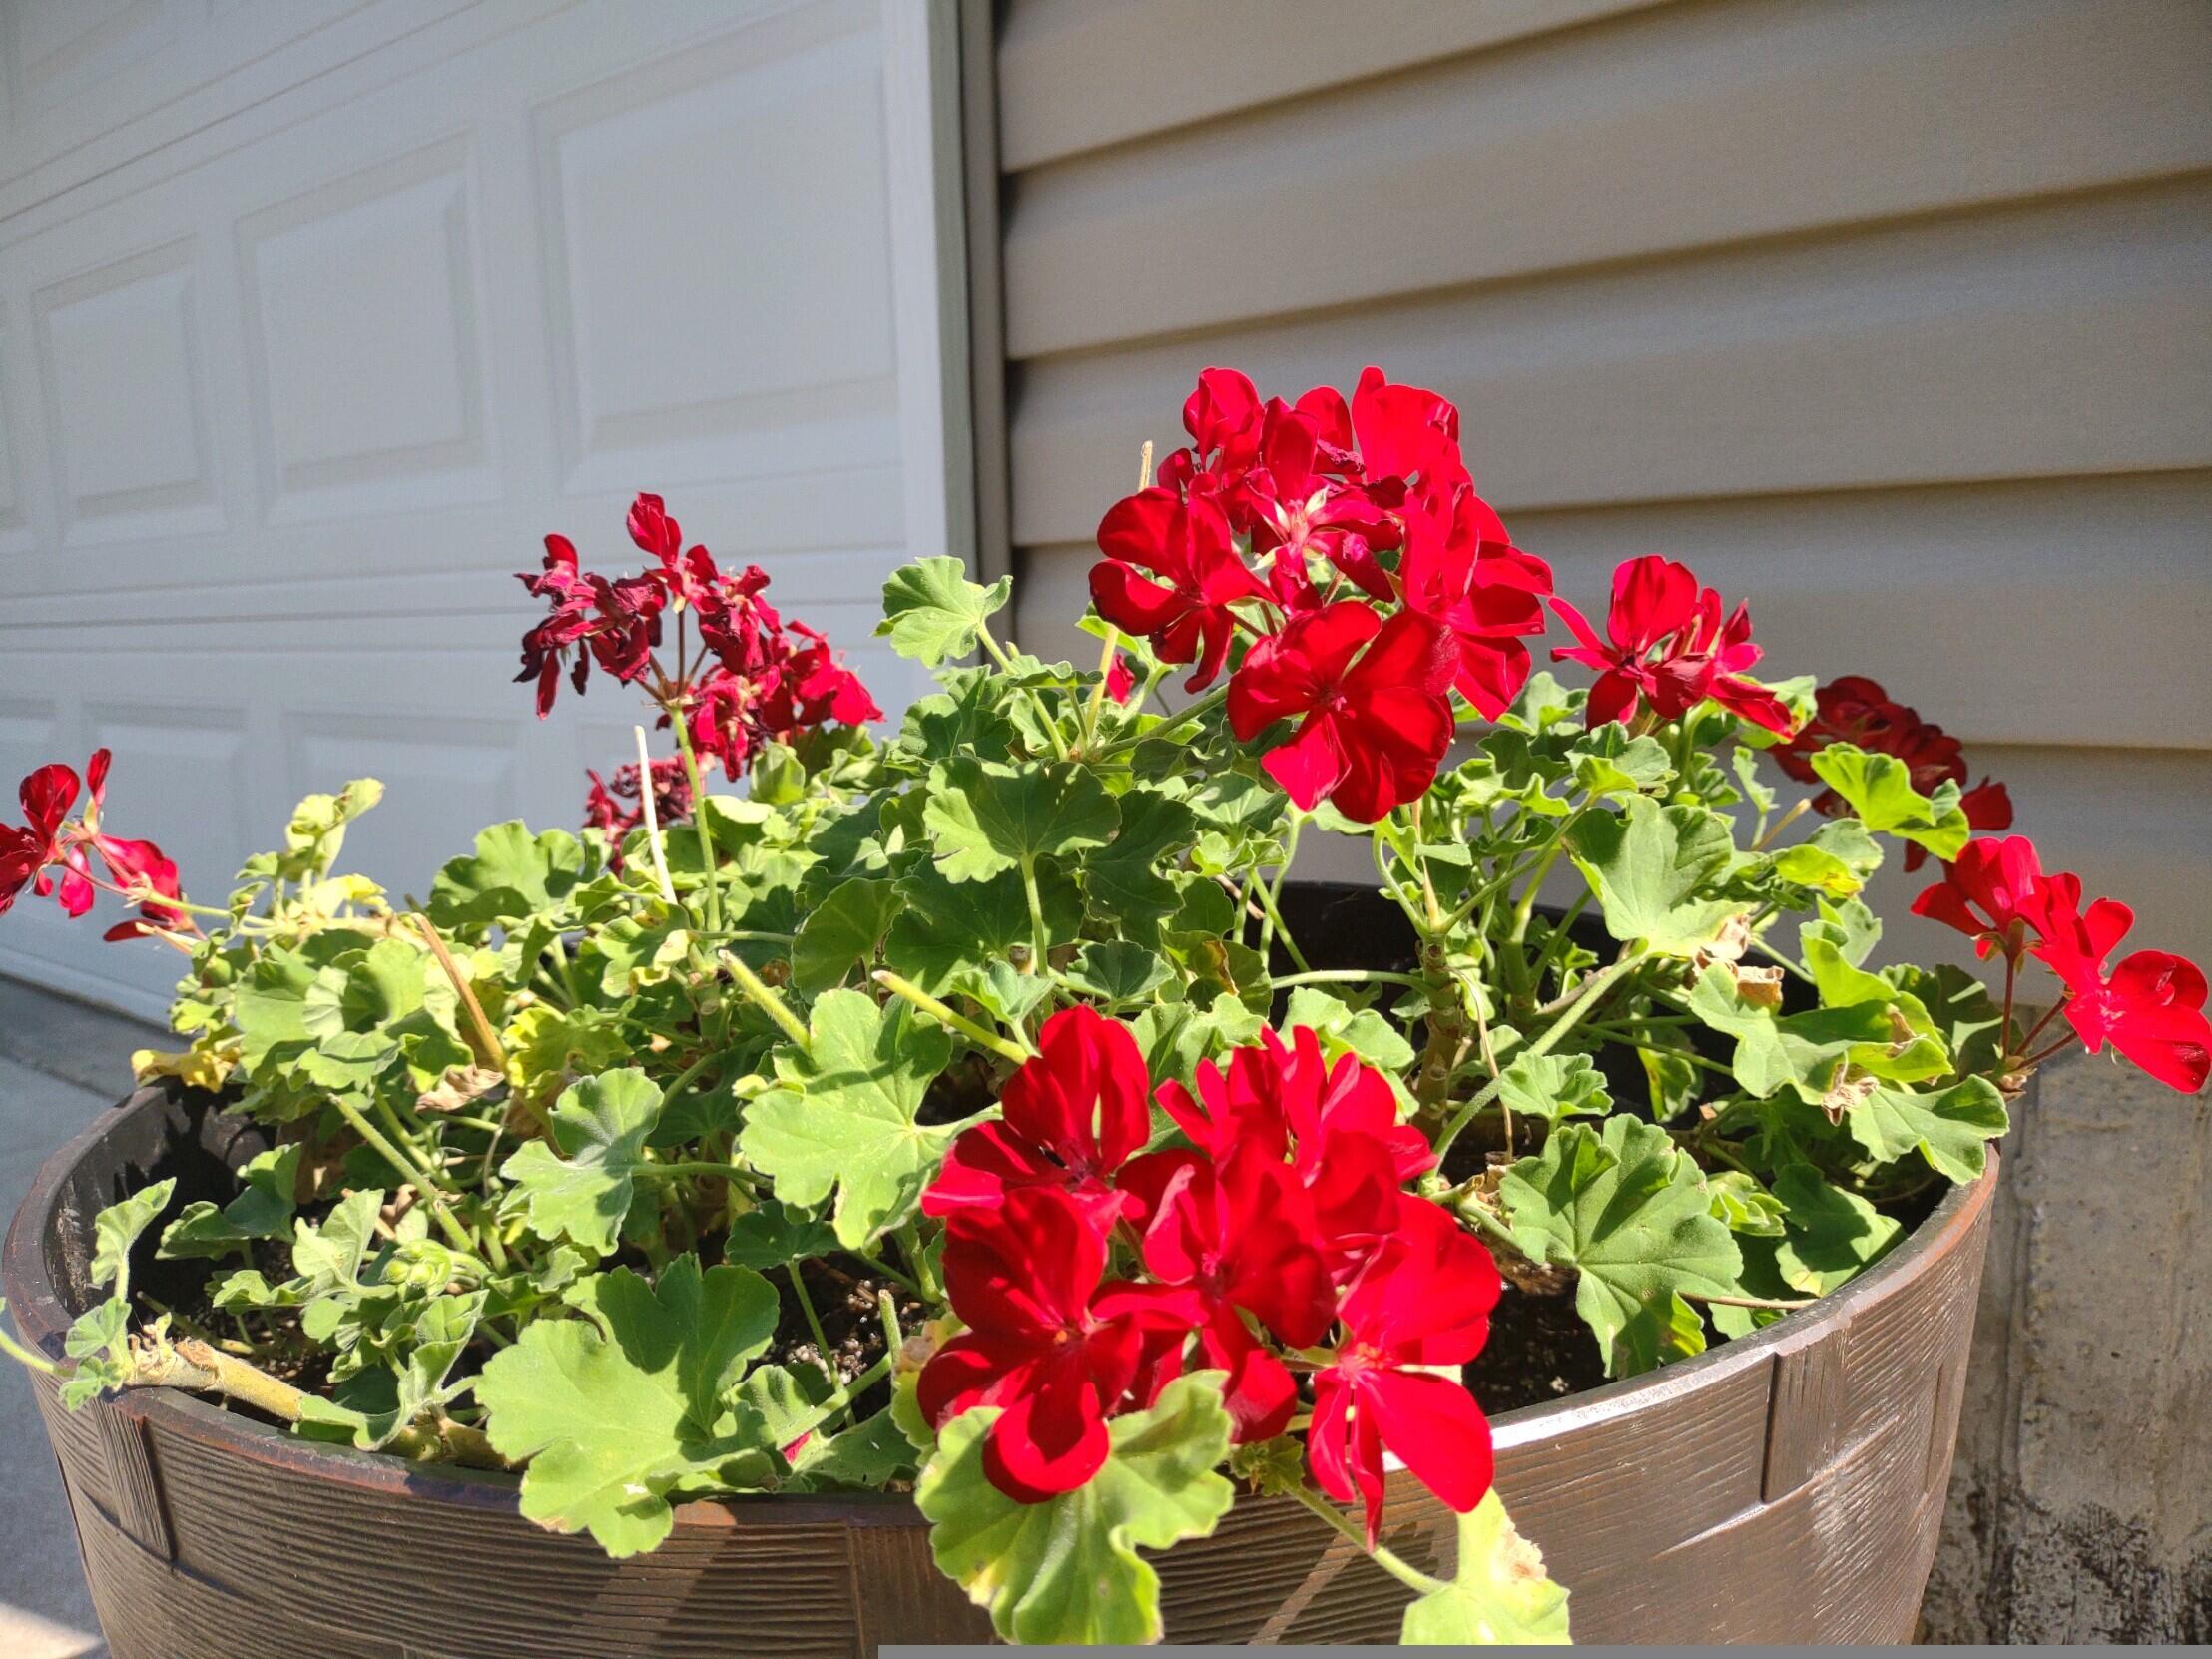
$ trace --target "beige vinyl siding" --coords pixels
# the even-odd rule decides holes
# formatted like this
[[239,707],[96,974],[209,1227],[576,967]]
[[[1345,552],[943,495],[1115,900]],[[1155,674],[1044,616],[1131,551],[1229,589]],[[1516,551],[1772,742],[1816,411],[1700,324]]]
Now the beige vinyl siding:
[[1618,557],[1666,550],[1751,607],[1775,674],[1867,672],[1965,739],[1974,765],[2010,782],[2024,831],[2143,912],[2138,940],[2212,955],[2212,30],[2203,0],[1678,0],[1665,4],[1426,0],[1349,5],[1286,0],[1013,0],[997,48],[1011,531],[1024,644],[1070,648],[1098,515],[1129,486],[1140,441],[1179,442],[1178,409],[1199,366],[1228,361],[1286,395],[1376,363],[1457,400],[1475,475],[1524,545],[1553,561],[1561,588],[1594,609]]

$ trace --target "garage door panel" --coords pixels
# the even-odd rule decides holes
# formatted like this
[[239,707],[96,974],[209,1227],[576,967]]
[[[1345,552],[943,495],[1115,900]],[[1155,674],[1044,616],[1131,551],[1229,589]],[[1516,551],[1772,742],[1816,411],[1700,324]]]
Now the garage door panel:
[[[122,101],[109,128],[15,178],[82,175],[51,192],[0,186],[0,791],[34,764],[115,746],[114,828],[162,840],[196,894],[222,893],[244,857],[274,839],[298,796],[378,775],[389,794],[350,843],[348,861],[398,892],[416,891],[486,823],[520,815],[541,826],[578,823],[588,765],[607,771],[631,755],[636,698],[603,681],[540,724],[514,673],[532,605],[513,580],[558,530],[603,568],[636,563],[622,520],[636,490],[665,492],[691,538],[770,571],[780,608],[830,633],[894,718],[922,678],[869,640],[882,579],[911,553],[954,549],[943,480],[917,490],[914,470],[944,467],[942,362],[964,362],[964,344],[916,352],[902,282],[959,279],[932,213],[891,212],[891,154],[951,142],[928,126],[942,44],[885,25],[887,0],[672,0],[650,6],[487,0],[472,22],[438,0],[386,0],[320,17],[329,31],[384,30],[342,60],[253,0],[226,10],[263,23],[264,61],[328,68],[206,121],[116,169],[98,163],[164,105]],[[155,1013],[178,967],[63,925],[48,903],[0,928],[0,967]],[[162,73],[179,108],[216,96],[233,72],[171,42],[111,78]],[[6,116],[11,161],[48,131],[19,102]],[[464,45],[439,55],[421,47],[467,24]]]

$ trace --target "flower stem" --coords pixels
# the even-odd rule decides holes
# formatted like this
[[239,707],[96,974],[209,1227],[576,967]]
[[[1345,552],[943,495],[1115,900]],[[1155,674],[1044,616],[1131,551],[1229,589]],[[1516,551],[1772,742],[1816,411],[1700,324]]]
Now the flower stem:
[[[1054,752],[1056,760],[1063,762],[1070,760],[1070,754],[1056,718],[1051,713],[1034,687],[1026,687],[1025,692]],[[1001,672],[1010,676],[1015,672],[1011,657],[990,632],[987,624],[979,622],[977,628],[979,640]]]
[[778,993],[761,980],[751,967],[733,953],[721,952],[723,964],[750,999],[772,1019],[790,1040],[805,1052],[810,1046],[811,1038],[807,1028]]
[[503,1048],[468,978],[460,970],[440,932],[426,914],[416,912],[415,919],[439,964],[467,1011],[477,1041],[480,1059],[489,1069],[504,1072],[506,1059]]
[[436,1177],[392,1143],[343,1093],[334,1092],[327,1098],[360,1138],[396,1169],[412,1178],[423,1200],[452,1244],[471,1256],[478,1254],[478,1242],[453,1216],[443,1200],[447,1191]]
[[1427,981],[1415,975],[1391,971],[1356,969],[1325,969],[1303,971],[1271,980],[1273,988],[1280,989],[1302,985],[1338,983],[1351,984],[1393,984],[1415,989],[1429,989]]
[[1101,758],[1111,758],[1124,753],[1151,739],[1163,738],[1183,724],[1208,714],[1226,700],[1228,689],[1224,686],[1210,691],[1180,712],[1169,715],[1162,724],[1147,731],[1124,738],[1109,746],[1101,752]]
[[1682,1291],[1682,1295],[1689,1300],[1709,1305],[1753,1309],[1786,1311],[1812,1307],[1817,1299],[1782,1300],[1700,1293],[1692,1291]]
[[633,1176],[672,1179],[700,1176],[724,1178],[756,1192],[759,1188],[762,1178],[755,1173],[730,1164],[711,1161],[690,1160],[636,1166]]
[[[49,1376],[55,1375],[58,1369],[53,1361],[18,1342],[4,1324],[0,1324],[0,1352],[28,1368]],[[6,1306],[5,1299],[0,1299],[0,1314],[4,1314]]]
[[[692,799],[692,818],[701,850],[706,901],[706,920],[710,931],[721,931],[722,921],[719,870],[713,841],[706,794],[684,711],[680,708],[671,710],[671,725],[676,735]],[[641,771],[641,799],[650,798],[653,788],[648,764]]]
[[[1624,956],[1583,980],[1574,993],[1574,1001],[1542,1035],[1534,1039],[1522,1052],[1522,1056],[1533,1058],[1550,1052],[1598,1003],[1612,984],[1644,960],[1641,954]],[[1441,1133],[1433,1148],[1439,1164],[1460,1132],[1480,1108],[1496,1096],[1502,1086],[1502,1074],[1460,1108]]]
[[1048,958],[1049,938],[1044,919],[1034,857],[1023,857],[1019,863],[1032,931],[1030,958],[1023,968],[1024,973],[1033,976],[1047,972],[1049,965]]
[[1032,1051],[964,1017],[944,1003],[889,970],[878,970],[871,975],[875,981],[949,1028],[962,1034],[981,1047],[1019,1065],[1033,1058]]
[[1357,1544],[1385,1571],[1419,1595],[1436,1594],[1448,1587],[1445,1583],[1419,1571],[1383,1545],[1368,1546],[1362,1529],[1322,1495],[1303,1486],[1292,1488],[1291,1495],[1325,1522]]
[[[673,907],[679,902],[665,859],[645,729],[640,725],[634,728],[640,774],[640,799],[652,861],[662,896]],[[695,816],[699,813],[695,794]],[[681,728],[681,714],[675,718]]]

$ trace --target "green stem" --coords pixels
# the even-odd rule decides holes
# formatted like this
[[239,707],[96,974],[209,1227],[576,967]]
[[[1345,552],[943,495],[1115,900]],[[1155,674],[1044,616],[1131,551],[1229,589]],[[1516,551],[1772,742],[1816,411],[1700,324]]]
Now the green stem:
[[[1034,687],[1025,687],[1024,691],[1053,749],[1056,760],[1064,763],[1070,759],[1070,753],[1056,719],[1051,713]],[[987,624],[978,622],[978,639],[1001,672],[1011,676],[1014,672],[1014,666],[1009,655],[991,634]]]
[[943,1295],[930,1268],[915,1225],[909,1221],[898,1232],[899,1241],[923,1297],[932,1302],[943,1302]]
[[1357,1544],[1384,1570],[1419,1595],[1435,1594],[1449,1588],[1445,1583],[1419,1571],[1382,1544],[1369,1549],[1363,1529],[1323,1496],[1302,1485],[1292,1489],[1291,1495],[1330,1526]]
[[830,1357],[831,1347],[801,1276],[798,1262],[785,1263],[785,1271],[798,1299],[806,1322],[816,1344],[818,1363],[834,1392],[842,1384]]
[[636,1166],[632,1172],[634,1177],[673,1179],[697,1176],[722,1177],[755,1192],[760,1190],[762,1179],[759,1175],[731,1164],[700,1160],[690,1160]]
[[750,999],[772,1019],[790,1040],[804,1051],[808,1049],[811,1041],[807,1028],[780,995],[760,978],[749,965],[732,953],[725,952],[720,954],[723,964]]
[[1048,938],[1033,856],[1020,859],[1020,869],[1032,929],[1030,959],[1023,967],[1023,973],[1032,976],[1044,973],[1048,970]]
[[793,1440],[811,1432],[840,1412],[848,1411],[852,1402],[890,1370],[895,1358],[895,1353],[887,1353],[848,1383],[838,1388],[813,1412],[796,1420],[790,1430]]
[[[0,1352],[30,1369],[49,1376],[56,1375],[58,1368],[54,1362],[19,1343],[4,1324],[0,1324]],[[6,1306],[5,1300],[0,1298],[0,1314],[4,1314]]]
[[1025,1063],[1034,1057],[1032,1051],[962,1016],[944,1003],[888,970],[878,970],[871,976],[875,981],[948,1027],[962,1034],[981,1047],[1018,1065]]
[[1171,715],[1160,725],[1149,730],[1119,740],[1102,751],[1101,758],[1112,758],[1124,753],[1151,739],[1164,738],[1185,723],[1200,718],[1225,702],[1228,689],[1224,686],[1211,691],[1181,711]]
[[458,1223],[444,1203],[444,1190],[436,1179],[406,1156],[355,1106],[340,1093],[328,1096],[331,1104],[366,1143],[396,1169],[411,1176],[422,1198],[448,1239],[455,1247],[472,1256],[478,1253],[478,1241]]
[[[722,926],[719,873],[712,835],[706,793],[690,735],[685,711],[679,708],[670,710],[670,723],[676,735],[693,803],[692,818],[701,849],[706,899],[706,920],[710,931],[720,931]],[[651,795],[651,778],[649,765],[641,776],[641,794]]]
[[[1644,960],[1642,954],[1625,956],[1587,978],[1577,987],[1576,998],[1551,1027],[1522,1050],[1523,1057],[1538,1057],[1549,1052],[1593,1009],[1613,983]],[[1496,1096],[1502,1086],[1502,1073],[1459,1109],[1434,1144],[1439,1165],[1455,1139],[1478,1110]]]

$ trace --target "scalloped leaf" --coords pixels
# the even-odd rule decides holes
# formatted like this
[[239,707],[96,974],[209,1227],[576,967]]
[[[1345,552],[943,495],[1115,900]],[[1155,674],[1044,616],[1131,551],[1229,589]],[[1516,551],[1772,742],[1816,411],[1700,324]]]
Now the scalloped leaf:
[[1157,1571],[1136,1552],[1209,1535],[1232,1504],[1235,1487],[1216,1469],[1228,1453],[1232,1422],[1221,1400],[1219,1374],[1201,1373],[1170,1382],[1150,1409],[1108,1423],[1112,1444],[1106,1462],[1085,1485],[1042,1502],[1018,1503],[991,1484],[984,1470],[984,1435],[1000,1411],[973,1407],[942,1426],[935,1452],[916,1482],[914,1501],[931,1524],[931,1547],[938,1566],[989,1612],[1000,1637],[1023,1644],[1132,1644],[1157,1642],[1162,1632]]

